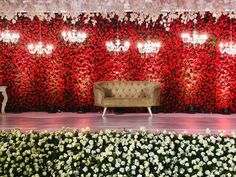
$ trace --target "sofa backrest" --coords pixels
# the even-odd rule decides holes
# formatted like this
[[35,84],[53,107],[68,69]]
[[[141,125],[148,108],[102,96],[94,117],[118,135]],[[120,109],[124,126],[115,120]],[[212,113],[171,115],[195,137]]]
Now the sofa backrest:
[[144,95],[148,88],[153,86],[157,84],[156,82],[146,81],[103,81],[105,82],[100,82],[97,84],[105,90],[105,95],[106,97],[125,98],[137,98],[144,97]]

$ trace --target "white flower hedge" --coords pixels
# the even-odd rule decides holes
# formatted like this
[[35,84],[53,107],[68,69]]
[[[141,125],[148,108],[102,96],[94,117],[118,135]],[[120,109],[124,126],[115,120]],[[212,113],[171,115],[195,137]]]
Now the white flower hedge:
[[21,132],[17,130],[5,131],[0,131],[0,177],[18,177],[22,176],[37,177],[41,176],[54,177],[79,176],[80,177],[147,177],[196,177],[200,176],[209,177],[231,177],[236,176],[236,136],[213,135],[196,135],[178,134],[165,132],[149,133],[145,131],[133,132],[127,131],[117,132],[108,130],[95,133],[86,130],[80,131],[75,130],[71,131],[65,129],[55,132]]

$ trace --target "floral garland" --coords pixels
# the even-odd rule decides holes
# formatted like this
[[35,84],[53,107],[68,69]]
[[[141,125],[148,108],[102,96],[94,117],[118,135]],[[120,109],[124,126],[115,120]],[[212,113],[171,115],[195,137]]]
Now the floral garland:
[[[193,21],[195,24],[199,18],[204,18],[206,13],[209,13],[206,11],[161,11],[161,12],[157,14],[153,14],[138,12],[132,12],[132,13],[113,11],[115,12],[109,12],[105,13],[99,12],[96,13],[86,12],[83,13],[84,18],[84,23],[86,24],[91,21],[94,26],[99,22],[93,17],[100,16],[104,17],[102,18],[111,21],[114,17],[116,15],[118,16],[118,20],[122,22],[128,21],[137,23],[137,25],[140,25],[144,23],[146,24],[146,29],[150,25],[156,26],[155,25],[155,24],[158,20],[165,29],[168,32],[170,28],[170,24],[175,20],[180,18],[181,19],[181,23],[186,24],[190,21]],[[29,18],[32,20],[35,18],[35,14],[30,14],[25,12],[23,13],[20,12],[16,14],[18,15],[14,15],[14,18],[5,16],[4,15],[0,16],[0,18],[11,20],[13,24],[16,23],[17,19],[22,16]],[[78,13],[73,14],[69,13],[61,13],[63,20],[66,21],[71,18],[71,24],[75,24],[75,23],[79,22],[80,18],[78,17],[82,14],[76,14]],[[230,18],[236,18],[236,13],[233,11],[226,11],[224,12],[218,12],[212,13],[213,17],[214,17],[216,22],[219,20],[222,15],[226,15]],[[48,21],[52,20],[56,17],[56,13],[49,13],[41,12],[37,14],[37,16],[41,21],[45,20]],[[130,18],[129,16],[130,13]]]
[[190,176],[194,177],[201,176],[234,176],[236,173],[235,162],[236,164],[236,137],[235,133],[230,136],[225,136],[223,132],[218,135],[178,134],[167,132],[149,133],[142,129],[138,132],[125,131],[119,132],[108,130],[92,133],[87,127],[80,132],[76,130],[70,131],[65,129],[54,132],[27,132],[23,133],[18,130],[4,131],[0,131],[0,175],[4,177],[15,176],[30,177],[49,176],[55,177],[60,176],[79,176],[83,177],[88,176],[118,176],[116,177],[133,176],[142,177],[147,176],[151,177],[158,176],[166,177],[181,176]]

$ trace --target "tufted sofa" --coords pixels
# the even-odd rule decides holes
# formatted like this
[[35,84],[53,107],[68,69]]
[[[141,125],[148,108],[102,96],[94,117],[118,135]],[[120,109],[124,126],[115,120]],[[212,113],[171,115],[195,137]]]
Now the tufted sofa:
[[104,119],[106,111],[108,107],[147,107],[150,115],[152,116],[151,106],[159,106],[160,104],[160,93],[161,83],[148,81],[105,81],[101,82],[96,82],[94,85],[94,101],[95,105],[99,106],[104,107],[104,110],[102,116]]

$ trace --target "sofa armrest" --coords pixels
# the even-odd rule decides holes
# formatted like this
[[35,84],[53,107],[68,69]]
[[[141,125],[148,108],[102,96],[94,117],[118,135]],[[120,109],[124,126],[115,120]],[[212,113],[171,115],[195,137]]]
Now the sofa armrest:
[[154,85],[150,87],[150,86],[144,89],[143,89],[145,93],[145,96],[151,99],[152,99],[153,105],[158,105],[156,106],[160,105],[160,96],[161,88],[161,84],[156,84],[158,85]]
[[161,89],[160,87],[157,87],[153,88],[153,89],[151,93],[152,93],[152,100],[154,105],[159,106],[160,105],[160,101]]
[[98,106],[102,106],[102,101],[105,96],[105,92],[104,89],[97,84],[94,84],[93,88],[94,92],[94,104]]

